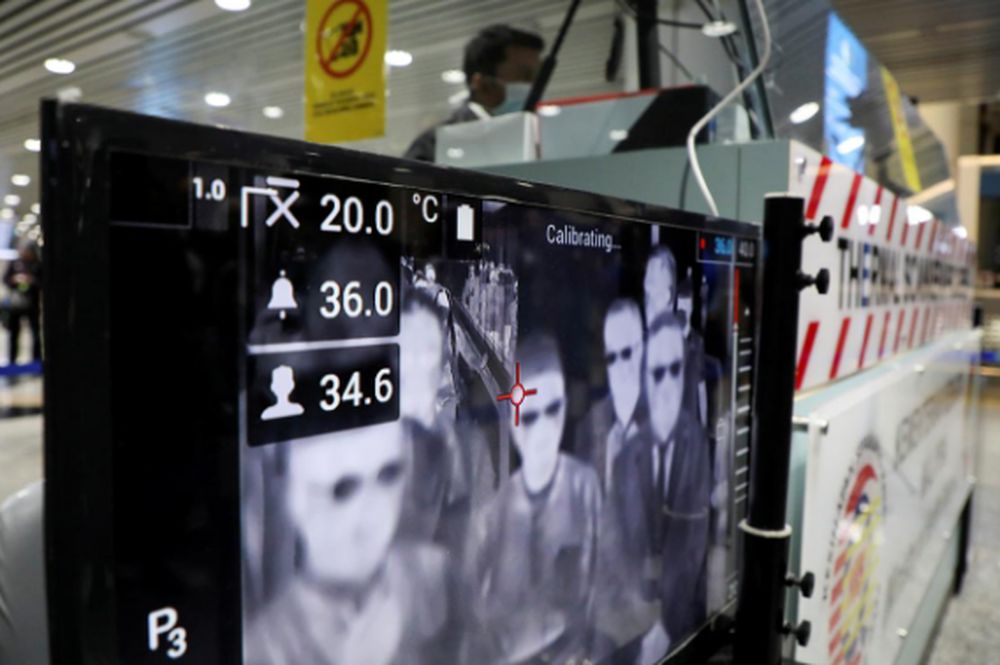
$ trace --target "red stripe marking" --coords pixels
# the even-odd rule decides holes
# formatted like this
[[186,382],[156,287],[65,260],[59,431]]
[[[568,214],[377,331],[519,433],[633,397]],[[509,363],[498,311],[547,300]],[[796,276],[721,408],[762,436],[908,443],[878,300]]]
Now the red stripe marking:
[[830,665],[840,665],[843,661],[843,653],[841,652],[842,653],[838,653],[834,661],[831,662]]
[[900,342],[901,338],[901,334],[903,326],[903,322],[905,317],[905,309],[901,308],[899,311],[899,314],[896,333],[893,350],[893,354],[897,352]]
[[831,365],[829,376],[830,380],[836,378],[838,374],[843,350],[850,324],[851,318],[848,316],[843,319],[834,356]]
[[870,313],[867,318],[858,365],[858,369],[863,368],[866,351],[868,345],[874,314]]
[[901,246],[905,248],[905,247],[910,226],[910,224],[907,216],[904,222],[903,227],[903,231],[901,237]]
[[[836,633],[829,643],[829,652],[832,654],[836,650],[839,645],[842,635],[842,631],[837,633]],[[838,655],[838,661],[840,658]]]
[[855,513],[865,486],[871,480],[877,477],[874,468],[869,464],[862,468],[855,480],[852,491],[846,506],[846,510],[850,513]]
[[857,654],[852,658],[848,665],[860,665],[861,660],[863,655],[863,652],[859,650]]
[[844,580],[840,578],[834,586],[831,592],[831,599],[830,601],[831,605],[836,603],[840,596],[843,590],[843,586]]
[[879,346],[878,357],[880,359],[882,358],[885,350],[885,345],[890,324],[891,316],[891,312],[886,310],[885,314],[883,327]]
[[879,206],[879,214],[873,223],[871,219],[869,219],[869,227],[868,232],[869,236],[873,236],[877,224],[881,222],[881,218],[882,216],[880,204],[883,193],[883,187],[879,186],[877,190],[875,200],[873,206]]
[[815,218],[828,178],[832,165],[832,160],[824,155],[821,160],[816,179],[814,182],[806,213],[806,218],[811,220]]
[[850,223],[851,217],[857,198],[860,187],[863,177],[861,174],[855,173],[847,202],[843,215],[841,225],[842,229],[847,229]]
[[919,224],[914,249],[919,250],[921,246],[922,236],[923,238],[925,228],[929,222],[924,222]]
[[837,626],[841,617],[841,611],[842,607],[838,606],[833,614],[830,618],[829,623],[829,631],[832,633]]
[[819,321],[813,321],[808,324],[805,338],[802,349],[800,354],[796,371],[796,377],[795,386],[797,391],[802,386],[807,370],[811,354],[819,326]]
[[916,328],[917,322],[919,318],[919,308],[915,307],[913,311],[913,315],[911,320],[911,324],[908,337],[908,348],[912,348],[915,340],[914,339]]
[[933,254],[934,246],[934,241],[937,235],[939,224],[939,222],[936,218],[933,222],[932,230],[928,246],[928,250]]
[[740,269],[734,269],[734,297],[733,320],[735,324],[738,324],[739,318],[740,283]]
[[892,234],[894,227],[895,217],[896,219],[897,208],[900,197],[898,195],[893,197],[893,203],[891,209],[886,239],[887,242],[891,242]]
[[921,332],[921,344],[925,343],[927,338],[929,322],[931,317],[931,308],[932,307],[928,306],[925,311],[924,321]]

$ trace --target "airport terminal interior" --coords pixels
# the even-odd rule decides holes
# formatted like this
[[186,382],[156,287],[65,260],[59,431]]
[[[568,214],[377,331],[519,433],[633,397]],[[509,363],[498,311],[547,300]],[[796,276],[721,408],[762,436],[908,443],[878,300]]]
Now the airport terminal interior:
[[0,665],[178,663],[235,665],[984,665],[1000,662],[1000,1],[974,0],[3,0],[0,19]]

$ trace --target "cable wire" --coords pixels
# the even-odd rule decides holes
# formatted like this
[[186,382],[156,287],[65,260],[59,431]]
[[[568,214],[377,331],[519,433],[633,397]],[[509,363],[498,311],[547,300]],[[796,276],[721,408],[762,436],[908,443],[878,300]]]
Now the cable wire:
[[704,176],[698,158],[695,143],[696,137],[707,124],[756,80],[764,71],[770,60],[772,45],[772,40],[766,12],[762,0],[754,0],[761,19],[762,27],[763,51],[758,65],[752,70],[748,76],[735,87],[704,116],[694,124],[688,134],[686,144],[688,157],[694,176],[711,212],[715,216],[719,215],[718,207]]

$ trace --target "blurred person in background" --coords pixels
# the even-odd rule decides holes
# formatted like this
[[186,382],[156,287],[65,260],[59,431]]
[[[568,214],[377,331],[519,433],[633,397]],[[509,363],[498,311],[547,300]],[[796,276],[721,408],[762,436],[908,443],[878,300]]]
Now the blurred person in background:
[[40,313],[41,262],[35,242],[25,240],[21,242],[18,248],[18,257],[9,263],[3,275],[3,283],[7,290],[3,305],[7,315],[7,324],[9,332],[8,359],[10,365],[16,364],[19,352],[19,339],[23,320],[27,320],[32,339],[32,361],[41,361]]
[[465,45],[463,68],[468,88],[468,99],[445,120],[420,134],[412,143],[404,155],[408,159],[434,162],[436,143],[435,130],[440,126],[472,121],[522,110],[540,66],[544,40],[538,35],[503,25],[494,25],[484,29]]

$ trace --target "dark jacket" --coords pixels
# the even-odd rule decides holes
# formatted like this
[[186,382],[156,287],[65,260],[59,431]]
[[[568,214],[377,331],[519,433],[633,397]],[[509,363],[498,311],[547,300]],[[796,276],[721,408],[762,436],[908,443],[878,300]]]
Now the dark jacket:
[[663,624],[673,643],[685,639],[706,617],[707,571],[707,555],[709,540],[709,510],[711,490],[711,469],[708,445],[703,429],[690,413],[682,409],[675,430],[675,445],[665,497],[657,497],[653,479],[653,436],[649,429],[631,445],[625,447],[615,463],[614,501],[622,534],[622,548],[631,566],[647,572],[645,593],[655,596],[660,601]]
[[464,104],[453,112],[443,121],[421,133],[411,144],[404,154],[405,158],[414,160],[434,162],[436,149],[436,129],[442,126],[478,120],[479,116],[469,108],[468,103]]

